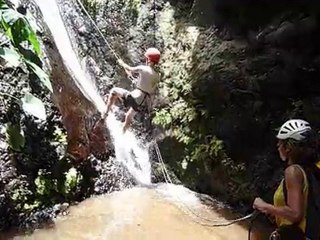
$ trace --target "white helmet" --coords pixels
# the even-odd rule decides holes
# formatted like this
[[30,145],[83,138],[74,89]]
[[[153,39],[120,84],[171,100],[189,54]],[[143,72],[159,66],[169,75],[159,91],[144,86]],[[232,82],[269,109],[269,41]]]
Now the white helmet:
[[290,138],[299,141],[303,140],[307,137],[303,134],[311,130],[310,124],[307,122],[303,120],[297,119],[291,119],[293,120],[289,120],[282,125],[277,135],[277,138],[283,140]]

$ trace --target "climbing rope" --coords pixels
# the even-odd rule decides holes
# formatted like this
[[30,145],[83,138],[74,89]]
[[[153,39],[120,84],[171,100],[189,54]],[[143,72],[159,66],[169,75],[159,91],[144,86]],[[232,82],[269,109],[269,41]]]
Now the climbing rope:
[[153,3],[153,18],[154,24],[153,28],[154,26],[153,32],[154,42],[154,46],[156,46],[156,30],[157,26],[156,25],[156,0],[154,0]]
[[98,32],[99,33],[106,44],[117,60],[122,59],[119,56],[112,47],[104,36],[95,22],[85,8],[81,1],[82,0],[76,0],[81,7],[84,12],[90,20]]
[[[203,222],[195,218],[192,219],[200,225],[214,227],[227,226],[252,218],[255,214],[254,212],[243,217],[231,220],[223,221],[216,219],[209,219],[202,216],[198,214],[192,210],[187,205],[183,203],[183,200],[179,199],[178,200],[185,206],[178,206],[183,212],[190,216],[192,215],[198,218],[200,218],[207,222]],[[168,185],[168,183],[173,184],[173,183],[166,168],[159,148],[158,145],[154,139],[153,142],[155,148],[156,154],[160,164],[161,168],[161,170],[165,179],[165,181]]]
[[[117,60],[119,60],[121,59],[119,55],[117,54],[110,44],[104,36],[103,34],[93,19],[85,8],[81,1],[82,0],[77,0],[78,3],[84,12],[90,20],[98,32],[101,36],[104,41],[113,54]],[[131,73],[126,71],[127,74],[133,85],[134,84],[135,84],[136,79]],[[155,12],[154,14],[154,19],[155,17]]]

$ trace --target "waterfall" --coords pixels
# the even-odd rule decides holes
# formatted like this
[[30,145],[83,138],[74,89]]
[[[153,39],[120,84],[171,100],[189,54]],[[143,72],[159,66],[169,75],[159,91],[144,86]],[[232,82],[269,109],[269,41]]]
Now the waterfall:
[[[101,113],[106,109],[106,105],[94,85],[92,80],[80,63],[79,59],[73,48],[65,25],[60,14],[60,10],[56,0],[35,0],[41,11],[45,22],[50,30],[59,51],[66,66],[70,72],[79,88],[86,98],[92,102]],[[142,146],[138,138],[130,130],[123,134],[122,129],[122,123],[118,121],[113,114],[109,114],[106,124],[110,131],[115,147],[116,159],[125,165],[128,170],[139,183],[144,184],[151,184],[151,166],[149,159],[148,149]]]
[[39,7],[43,15],[44,20],[51,32],[58,49],[61,55],[65,65],[69,71],[72,75],[77,85],[86,98],[92,102],[95,105],[99,112],[103,112],[106,108],[106,106],[103,100],[88,77],[89,77],[82,68],[79,60],[73,49],[66,29],[62,20],[56,0],[34,0]]

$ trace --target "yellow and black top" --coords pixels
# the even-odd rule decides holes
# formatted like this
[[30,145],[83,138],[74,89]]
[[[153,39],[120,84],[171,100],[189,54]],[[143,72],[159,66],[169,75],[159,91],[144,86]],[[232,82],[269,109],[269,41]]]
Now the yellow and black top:
[[[298,225],[300,229],[304,232],[305,232],[306,228],[307,208],[308,200],[308,189],[309,189],[307,177],[306,173],[300,165],[292,165],[300,169],[303,174],[304,178],[303,186],[304,204],[304,216],[300,223]],[[285,206],[286,202],[284,192],[284,179],[283,179],[274,194],[274,206],[279,207]],[[283,225],[287,225],[292,224],[291,222],[284,218],[278,217],[276,217],[276,222],[278,227],[279,227]],[[319,164],[320,167],[320,161],[318,164]]]

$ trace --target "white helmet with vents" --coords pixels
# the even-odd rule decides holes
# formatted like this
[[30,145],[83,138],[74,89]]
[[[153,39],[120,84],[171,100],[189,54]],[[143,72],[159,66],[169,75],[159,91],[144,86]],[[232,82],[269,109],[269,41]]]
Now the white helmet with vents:
[[305,133],[310,131],[311,129],[310,124],[307,122],[303,120],[299,119],[291,119],[293,120],[289,120],[282,125],[277,135],[277,138],[283,140],[291,138],[292,139],[299,141],[303,140],[306,138]]

